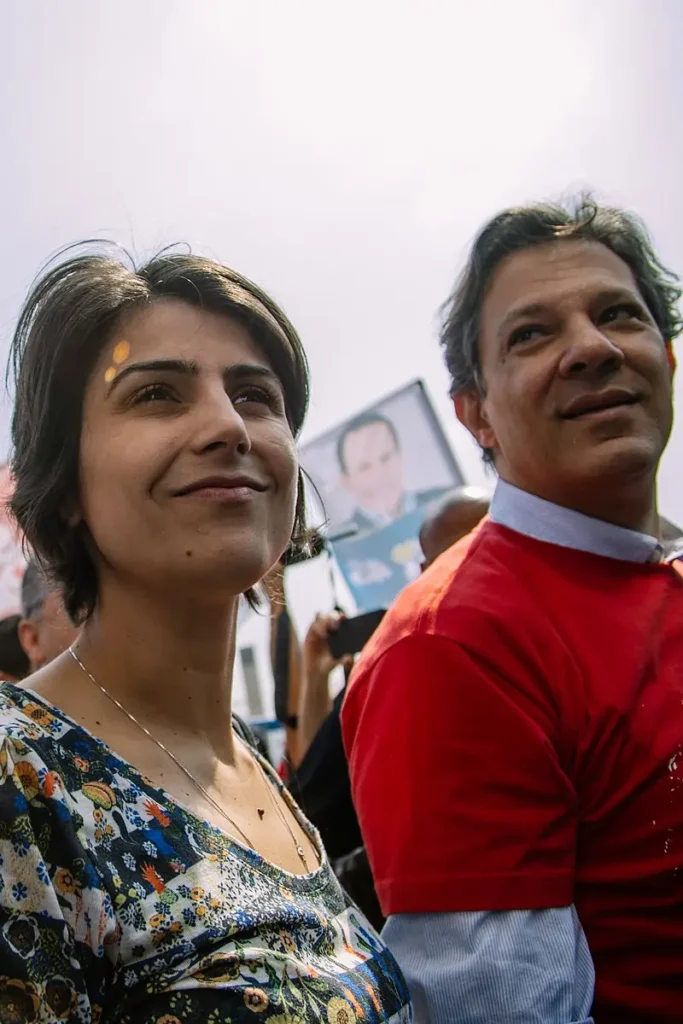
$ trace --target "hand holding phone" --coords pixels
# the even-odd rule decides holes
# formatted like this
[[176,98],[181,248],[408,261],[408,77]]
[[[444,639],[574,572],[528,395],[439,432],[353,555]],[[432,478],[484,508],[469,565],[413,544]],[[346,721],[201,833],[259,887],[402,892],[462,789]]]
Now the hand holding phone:
[[328,644],[333,657],[338,661],[348,655],[354,655],[360,652],[378,627],[386,612],[383,608],[348,619],[342,619],[333,631],[328,632]]

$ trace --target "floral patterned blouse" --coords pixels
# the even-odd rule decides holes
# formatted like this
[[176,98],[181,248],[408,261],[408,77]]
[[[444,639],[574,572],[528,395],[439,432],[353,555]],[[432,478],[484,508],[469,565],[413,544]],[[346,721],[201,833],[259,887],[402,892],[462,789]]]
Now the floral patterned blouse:
[[[176,803],[96,738],[32,692],[5,683],[0,688],[0,1024],[64,1021],[133,1024],[286,1024],[375,1024],[413,1020],[405,983],[390,953],[338,884],[324,854],[320,868],[298,877],[272,864]],[[283,791],[318,848],[320,839]]]

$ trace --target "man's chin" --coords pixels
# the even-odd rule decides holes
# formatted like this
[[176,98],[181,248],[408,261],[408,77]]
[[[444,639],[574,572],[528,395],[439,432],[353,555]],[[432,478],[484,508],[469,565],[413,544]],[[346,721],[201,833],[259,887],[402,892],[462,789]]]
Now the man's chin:
[[575,475],[595,480],[596,485],[604,485],[609,479],[611,487],[621,480],[625,483],[632,482],[639,478],[648,479],[655,473],[663,451],[661,441],[652,437],[622,436],[606,439],[591,447],[576,467],[578,471]]

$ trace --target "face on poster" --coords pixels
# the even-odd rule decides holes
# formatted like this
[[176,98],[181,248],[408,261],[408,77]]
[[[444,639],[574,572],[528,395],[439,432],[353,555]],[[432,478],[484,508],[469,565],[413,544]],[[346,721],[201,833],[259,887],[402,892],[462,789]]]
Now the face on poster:
[[407,582],[418,573],[421,560],[417,538],[422,519],[430,504],[464,481],[421,382],[416,382],[381,400],[308,445],[301,452],[302,465],[311,478],[321,500],[320,518],[325,519],[337,560],[360,609],[371,610],[391,601]]

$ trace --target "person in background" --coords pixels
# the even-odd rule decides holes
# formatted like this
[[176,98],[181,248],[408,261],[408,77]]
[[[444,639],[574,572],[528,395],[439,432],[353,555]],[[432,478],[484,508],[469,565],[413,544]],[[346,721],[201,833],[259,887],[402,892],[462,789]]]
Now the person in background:
[[427,568],[445,551],[475,529],[488,513],[490,498],[483,490],[470,486],[463,486],[449,492],[428,509],[419,534],[419,543],[424,556],[423,569]]
[[339,529],[339,533],[350,531],[361,534],[386,526],[401,516],[427,505],[445,492],[443,487],[414,492],[406,489],[404,478],[404,468],[398,432],[390,419],[381,413],[373,411],[359,416],[349,422],[340,433],[337,443],[337,456],[342,484],[355,502],[356,507],[352,515]]
[[340,887],[318,837],[268,764],[250,746],[231,709],[238,604],[306,534],[304,490],[295,447],[308,403],[308,364],[298,334],[278,305],[251,281],[211,259],[166,252],[139,267],[113,257],[108,250],[82,253],[52,268],[34,285],[20,316],[11,351],[17,380],[13,425],[13,512],[27,544],[62,587],[66,609],[83,626],[72,648],[33,674],[30,691],[4,683],[0,690],[0,1005],[14,1021],[112,1021],[122,1024],[240,1024],[264,1020],[407,1022],[412,1016],[406,986],[392,956]]
[[0,620],[0,680],[15,683],[22,681],[30,672],[30,664],[19,638],[19,627],[21,616],[17,615],[11,615]]
[[51,585],[35,560],[30,560],[23,576],[21,589],[22,615],[18,628],[19,641],[30,663],[30,672],[35,671],[61,654],[73,643],[78,634],[78,628],[71,622],[64,606],[61,588]]
[[355,802],[387,925],[383,934],[404,969],[420,1021],[482,1024],[491,1020],[565,1024],[595,1019],[596,1024],[679,1024],[683,1000],[683,583],[678,562],[668,561],[659,534],[655,477],[672,425],[673,340],[681,330],[679,280],[661,265],[640,222],[628,213],[580,200],[575,207],[537,205],[505,211],[483,228],[447,308],[442,335],[457,414],[499,474],[489,516],[464,551],[459,544],[444,554],[399,597],[364,652],[348,686],[342,722]]

